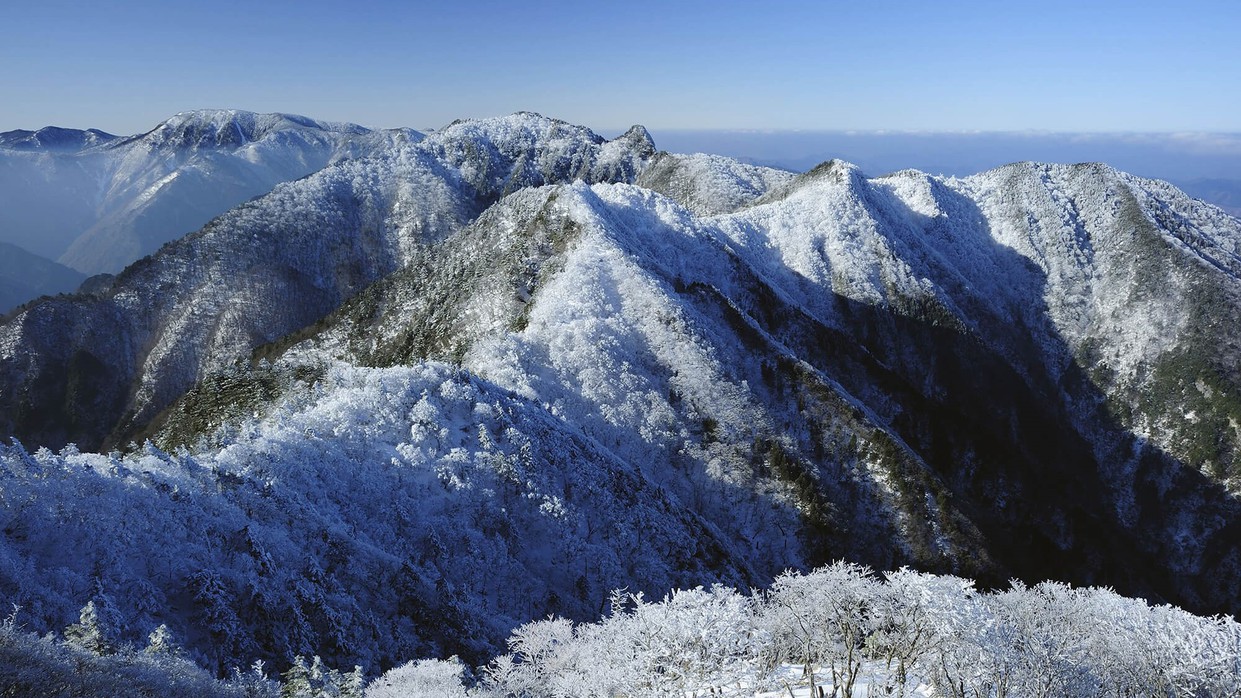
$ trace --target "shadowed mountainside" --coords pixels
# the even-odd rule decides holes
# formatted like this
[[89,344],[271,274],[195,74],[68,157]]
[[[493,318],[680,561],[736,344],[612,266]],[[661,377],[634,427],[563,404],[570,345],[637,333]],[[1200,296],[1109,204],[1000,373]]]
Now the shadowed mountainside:
[[[653,594],[677,584],[766,584],[784,569],[844,558],[887,570],[904,565],[1001,584],[1011,577],[1095,584],[1204,612],[1241,611],[1237,450],[1241,443],[1235,327],[1241,313],[1241,222],[1168,186],[1101,166],[1018,163],[958,180],[904,170],[877,179],[836,160],[797,176],[711,156],[659,154],[641,126],[609,142],[584,129],[531,114],[459,123],[371,158],[344,161],[233,210],[83,296],[40,300],[0,324],[0,391],[6,432],[22,439],[0,458],[10,481],[0,585],[32,606],[41,626],[56,627],[91,594],[111,604],[131,635],[164,621],[211,667],[313,652],[340,664],[390,664],[411,656],[492,654],[511,627],[550,613],[593,619],[614,587],[630,585]],[[88,449],[151,440],[128,456],[83,453],[66,442]]]

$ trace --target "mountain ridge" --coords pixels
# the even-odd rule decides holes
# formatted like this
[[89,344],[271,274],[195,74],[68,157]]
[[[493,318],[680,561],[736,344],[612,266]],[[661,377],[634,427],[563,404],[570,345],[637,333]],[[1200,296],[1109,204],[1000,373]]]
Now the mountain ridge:
[[320,122],[296,115],[255,113],[236,110],[200,110],[176,114],[144,134],[85,141],[92,133],[73,131],[84,143],[81,147],[37,150],[0,146],[0,221],[15,242],[85,273],[113,273],[169,241],[197,229],[217,215],[271,189],[278,183],[303,177],[337,160],[381,152],[396,142],[420,139],[421,135],[409,130],[373,131],[356,125]]
[[[903,170],[877,178],[836,160],[797,176],[711,156],[662,154],[640,126],[609,142],[580,126],[526,113],[454,124],[369,157],[344,160],[238,207],[131,267],[94,295],[41,300],[0,324],[0,428],[31,447],[7,446],[0,460],[34,502],[46,471],[65,489],[124,491],[133,522],[173,517],[187,540],[228,540],[218,548],[196,548],[156,582],[136,549],[87,546],[82,560],[57,560],[56,547],[27,532],[57,530],[54,511],[16,507],[0,582],[36,600],[47,628],[82,604],[71,596],[94,565],[101,593],[131,618],[167,622],[215,667],[313,650],[337,662],[391,663],[416,655],[491,652],[513,626],[552,612],[593,619],[616,584],[765,584],[782,571],[842,558],[887,570],[906,565],[978,578],[985,585],[1056,578],[1219,614],[1241,610],[1238,487],[1238,346],[1229,333],[1241,313],[1241,282],[1234,269],[1241,223],[1167,185],[1100,166],[1018,163],[960,179]],[[81,518],[60,536],[128,526],[74,505]],[[134,581],[155,585],[158,599],[195,598],[173,610],[139,607]],[[391,598],[357,581],[349,561],[393,581]],[[130,438],[146,442],[125,456],[79,452],[121,446]],[[494,584],[469,562],[477,558],[505,579]],[[465,554],[450,555],[445,530],[461,537]]]
[[19,129],[0,133],[0,147],[18,150],[41,150],[57,152],[70,151],[74,152],[114,141],[119,137],[96,129],[79,130],[52,126],[47,126],[34,131]]
[[[446,129],[424,143],[406,143],[377,158],[347,160],[298,182],[281,184],[267,196],[234,209],[197,232],[165,246],[160,253],[130,266],[112,282],[112,289],[85,302],[92,308],[108,306],[107,323],[126,318],[112,333],[129,345],[121,360],[100,362],[97,397],[95,427],[63,438],[92,448],[142,423],[209,371],[223,368],[258,343],[270,341],[314,321],[345,298],[400,265],[416,248],[442,238],[476,215],[512,183],[540,183],[549,177],[634,175],[625,150],[617,150],[584,129],[568,130],[552,121],[523,117],[509,121],[494,120],[464,129]],[[74,320],[74,301],[58,304],[37,304],[0,331],[12,337],[32,315],[45,316],[38,324],[61,323],[67,328],[94,323],[94,309]],[[11,386],[32,386],[45,379],[54,381],[53,393],[68,390],[65,372],[32,366],[17,368],[21,360],[11,354],[5,364]],[[43,424],[56,431],[63,422],[42,412],[36,401],[34,409],[10,410],[7,423]],[[66,332],[53,356],[80,345],[80,338]],[[531,140],[532,129],[547,129],[549,150]],[[486,158],[484,167],[474,165],[470,156]],[[128,385],[136,374],[140,383]]]

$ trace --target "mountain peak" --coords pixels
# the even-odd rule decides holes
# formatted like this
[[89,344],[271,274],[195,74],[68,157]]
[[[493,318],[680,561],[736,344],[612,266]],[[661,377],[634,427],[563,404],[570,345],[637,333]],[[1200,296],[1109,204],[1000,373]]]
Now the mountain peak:
[[635,124],[624,133],[614,140],[622,142],[630,145],[634,152],[638,154],[642,157],[648,157],[652,156],[658,151],[651,135],[645,127],[639,124]]
[[148,132],[137,137],[159,145],[172,145],[191,148],[235,148],[263,138],[274,132],[288,130],[304,130],[348,134],[364,134],[369,130],[356,124],[317,121],[304,116],[279,113],[256,113],[242,110],[220,109],[206,109],[180,112]]
[[770,203],[784,200],[800,192],[815,191],[823,187],[831,187],[835,185],[847,185],[850,190],[858,191],[864,188],[866,177],[858,166],[842,160],[833,158],[818,165],[806,172],[795,176],[781,186],[775,186],[754,203],[758,204]]
[[564,133],[583,135],[592,142],[602,144],[605,140],[586,127],[577,125],[530,111],[519,111],[503,116],[469,119],[458,119],[435,132],[436,137],[451,138],[469,134],[485,136],[492,139],[507,140],[517,134],[523,134],[528,137],[536,136],[558,135]]
[[861,170],[855,165],[845,161],[833,158],[816,166],[805,173],[804,178],[809,179],[823,179],[842,183],[852,178],[861,176]]
[[1122,175],[1120,171],[1105,163],[1095,161],[1091,162],[1063,163],[1036,161],[1019,161],[1003,165],[974,176],[985,176],[990,172],[1011,175],[1023,175],[1031,177],[1041,177],[1045,175],[1058,176],[1062,174],[1075,176],[1086,175],[1108,177]]
[[467,181],[485,198],[497,198],[523,187],[580,179],[590,182],[632,182],[654,153],[654,147],[644,129],[610,141],[583,126],[529,112],[517,112],[506,116],[456,121],[428,135],[423,146],[454,167],[459,168]]
[[16,150],[64,152],[72,152],[91,147],[114,140],[117,136],[95,129],[80,130],[51,126],[47,126],[36,131],[18,130],[0,133],[0,147]]

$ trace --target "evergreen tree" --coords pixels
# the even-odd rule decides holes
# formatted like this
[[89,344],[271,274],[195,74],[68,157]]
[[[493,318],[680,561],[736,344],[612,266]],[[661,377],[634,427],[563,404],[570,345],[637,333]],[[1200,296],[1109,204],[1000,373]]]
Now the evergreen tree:
[[314,698],[311,680],[311,673],[303,657],[299,655],[294,660],[293,664],[282,675],[281,698]]
[[339,694],[340,698],[363,698],[364,692],[364,679],[362,667],[355,665],[354,669],[350,672],[343,675],[339,685]]
[[65,640],[94,654],[102,656],[111,652],[112,648],[106,637],[106,632],[101,623],[93,600],[87,603],[80,611],[79,622],[68,626],[64,632]]
[[183,653],[181,649],[174,640],[166,624],[161,624],[155,630],[151,632],[148,638],[148,644],[144,651],[148,655],[180,657]]

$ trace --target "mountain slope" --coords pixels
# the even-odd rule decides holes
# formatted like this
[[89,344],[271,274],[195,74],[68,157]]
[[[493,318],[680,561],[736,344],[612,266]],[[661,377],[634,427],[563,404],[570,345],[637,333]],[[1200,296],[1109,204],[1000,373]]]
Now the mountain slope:
[[75,291],[86,277],[74,270],[28,252],[18,246],[0,242],[0,314],[4,314],[19,305],[40,296]]
[[[593,207],[608,208],[591,190],[577,186],[522,192],[505,198],[470,226],[411,265],[345,305],[310,342],[292,347],[286,360],[308,368],[329,357],[367,365],[398,365],[428,358],[454,360],[471,371],[550,408],[552,414],[574,424],[700,511],[705,511],[745,555],[771,569],[844,554],[890,565],[907,561],[947,569],[972,564],[962,550],[979,548],[957,513],[915,504],[916,513],[906,511],[864,469],[902,470],[911,487],[934,489],[936,484],[915,456],[891,441],[821,375],[797,369],[797,360],[786,352],[749,348],[733,328],[719,326],[721,309],[713,297],[702,308],[669,290],[668,284],[693,287],[703,281],[642,268],[652,259],[677,260],[706,274],[712,264],[699,260],[712,243],[666,225],[619,226],[602,220]],[[764,390],[753,394],[746,384],[762,385],[764,372],[795,372],[789,380],[823,406],[822,424],[792,413]],[[845,433],[828,474],[802,460],[809,431],[828,427]],[[194,399],[166,419],[162,440],[171,443],[193,437]],[[811,524],[825,529],[819,539],[798,540],[811,532],[798,519],[774,513],[762,493],[811,512]],[[846,444],[851,436],[880,441],[891,452],[869,458],[859,452],[868,444]],[[940,524],[964,529],[953,536],[930,530]],[[663,249],[633,251],[632,245],[651,246],[653,238],[664,242]],[[689,220],[684,211],[661,199],[673,214]],[[716,250],[714,263],[726,264],[726,251]],[[279,353],[280,345],[260,350],[265,357]],[[847,524],[850,536],[826,528]],[[786,530],[792,537],[771,535],[773,530]]]
[[491,652],[511,627],[547,613],[594,618],[611,587],[631,585],[653,593],[677,583],[767,583],[784,569],[842,558],[889,570],[904,565],[979,578],[985,584],[1050,578],[1101,586],[1210,613],[1241,611],[1241,505],[1237,500],[1236,321],[1241,308],[1240,222],[1165,185],[1098,166],[1019,163],[959,180],[905,171],[874,179],[837,160],[797,176],[706,156],[659,155],[641,126],[610,142],[582,128],[529,114],[453,125],[375,157],[342,162],[239,207],[125,272],[93,295],[40,301],[0,326],[0,390],[8,432],[34,444],[153,442],[127,457],[7,447],[0,585],[37,607],[40,629],[62,626],[91,593],[112,604],[132,636],[165,621],[211,666],[304,653],[383,666],[419,655]]
[[[1207,609],[1230,608],[1238,601],[1221,578],[1239,574],[1229,541],[1238,513],[1227,466],[1236,443],[1227,396],[1235,387],[1222,321],[1235,311],[1236,278],[1225,268],[1237,226],[1163,185],[1092,166],[1017,165],[964,180],[939,180],[911,171],[869,181],[851,166],[831,162],[730,216],[702,220],[660,198],[621,188],[533,193],[507,198],[462,234],[348,304],[289,357],[312,365],[320,355],[373,365],[448,359],[546,405],[635,463],[689,463],[753,477],[746,462],[770,457],[770,442],[828,482],[843,483],[840,467],[854,461],[903,472],[905,501],[867,504],[863,485],[822,487],[835,518],[819,522],[838,533],[815,536],[820,549],[888,566],[907,559],[928,567],[966,564],[941,531],[952,520],[965,547],[981,532],[994,563],[983,561],[970,574],[1048,575],[1106,584]],[[860,513],[886,510],[890,521],[941,521],[928,532],[866,520]],[[810,395],[827,396],[832,423],[809,419]],[[896,549],[859,544],[840,533],[869,527],[865,541],[907,541]],[[918,491],[954,504],[941,513],[908,498]],[[596,259],[578,272],[573,262],[585,235]],[[1149,396],[1169,379],[1181,392],[1162,402]],[[895,447],[899,466],[876,455],[875,440]],[[839,414],[859,407],[864,418],[841,427]],[[1134,260],[1161,270],[1160,276],[1134,274]],[[1174,570],[1173,581],[1144,571],[1151,566]],[[1225,426],[1205,438],[1199,420]],[[676,333],[650,326],[653,318],[684,331]],[[628,280],[654,274],[656,288]],[[703,440],[732,453],[700,450]]]
[[[1098,165],[1063,167],[1022,164],[964,180],[960,186],[980,201],[996,237],[1036,265],[1046,279],[1043,294],[1049,318],[1065,344],[1073,364],[1084,369],[1105,400],[1107,410],[1130,431],[1157,444],[1168,453],[1239,491],[1238,472],[1232,469],[1239,436],[1229,424],[1241,418],[1231,394],[1241,385],[1238,344],[1229,328],[1241,318],[1241,222],[1163,183],[1136,178]],[[1039,221],[1062,221],[1053,231],[1041,231]],[[1079,402],[1079,410],[1093,407]]]
[[124,460],[75,452],[27,454],[19,448],[0,447],[5,477],[6,534],[0,542],[0,585],[38,627],[59,627],[82,606],[81,591],[88,588],[119,639],[132,640],[165,622],[202,663],[219,672],[263,657],[284,664],[295,654],[318,653],[332,666],[391,666],[407,657],[459,653],[478,659],[495,652],[514,625],[553,612],[588,617],[599,612],[611,589],[626,586],[654,593],[678,584],[751,584],[753,576],[721,547],[708,523],[593,442],[533,404],[443,364],[376,370],[340,365],[324,369],[312,387],[281,402],[267,419],[240,424],[225,449],[170,455],[153,448]]
[[18,131],[0,135],[0,229],[8,230],[8,240],[88,274],[117,271],[168,242],[202,226],[213,217],[246,200],[270,191],[277,183],[297,179],[342,159],[378,152],[397,141],[421,137],[413,131],[373,132],[355,125],[320,122],[297,116],[225,110],[204,110],[178,114],[147,133],[122,139],[101,132],[46,128],[36,132]]
[[110,286],[89,297],[50,300],[33,306],[0,326],[0,401],[4,431],[26,441],[58,447],[70,441],[88,449],[123,440],[202,377],[249,354],[251,348],[312,323],[376,279],[404,265],[415,251],[459,229],[507,190],[578,177],[591,181],[635,177],[652,148],[642,129],[608,142],[583,128],[525,113],[506,118],[453,125],[418,143],[405,142],[376,157],[343,161],[304,179],[278,186],[271,194],[233,209],[194,234],[166,246],[157,254],[128,267]]

